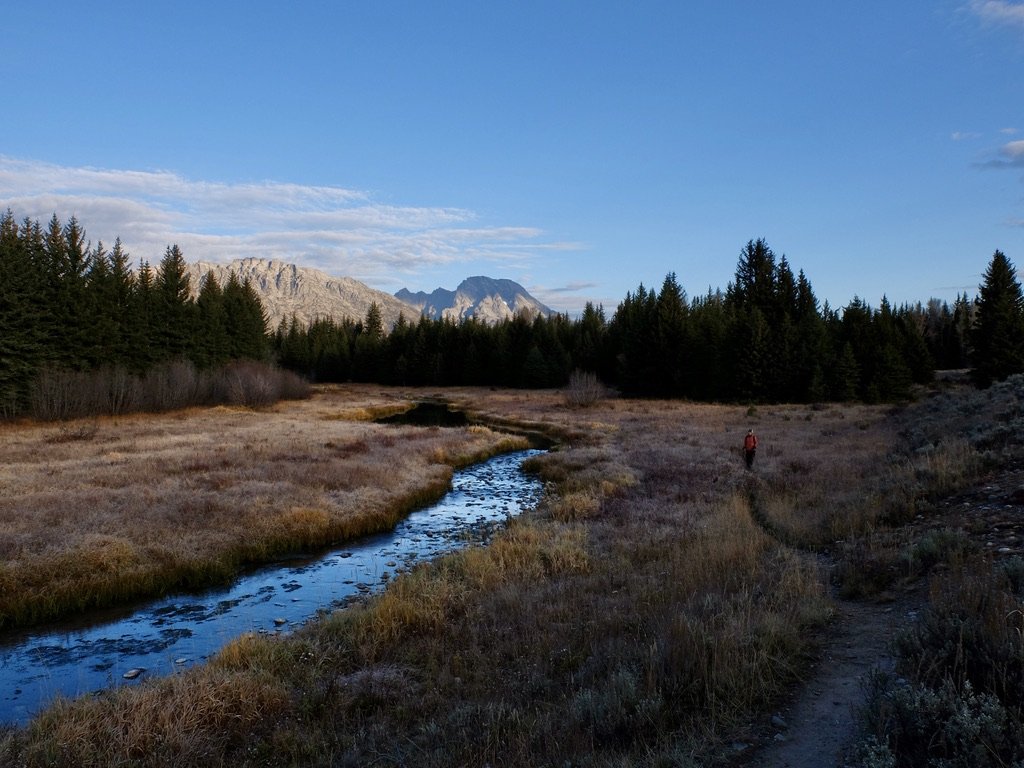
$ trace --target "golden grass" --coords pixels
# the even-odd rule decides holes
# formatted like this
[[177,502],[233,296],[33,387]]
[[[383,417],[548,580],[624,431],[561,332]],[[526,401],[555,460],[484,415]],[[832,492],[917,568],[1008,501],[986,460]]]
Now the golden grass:
[[412,508],[440,496],[449,485],[452,469],[513,448],[525,447],[527,441],[480,427],[456,430],[385,426],[337,418],[340,412],[407,408],[409,402],[397,394],[388,406],[378,391],[335,387],[307,401],[285,403],[261,412],[224,407],[159,416],[141,415],[99,420],[90,440],[53,442],[52,436],[69,425],[1,425],[0,436],[0,627],[23,625],[180,586],[193,586],[226,579],[242,564],[387,528]]
[[[101,765],[107,757],[149,750],[140,764],[190,763],[201,749],[212,765],[394,765],[681,764],[705,754],[738,723],[767,708],[797,680],[831,611],[824,579],[813,558],[792,545],[815,547],[872,530],[916,501],[927,472],[954,478],[957,460],[898,451],[900,427],[887,408],[776,406],[756,409],[676,402],[599,400],[582,415],[559,392],[448,390],[446,397],[486,418],[564,437],[560,449],[530,462],[550,489],[543,505],[499,533],[488,547],[473,547],[400,575],[378,596],[312,624],[288,639],[243,637],[230,644],[206,669],[172,682],[156,680],[79,705],[63,705],[0,744],[0,756],[39,766],[63,744],[63,720],[93,722],[72,753],[82,765]],[[300,407],[284,434],[318,433],[312,444],[333,445],[303,477],[356,473],[366,485],[337,480],[311,503],[306,496],[273,508],[274,484],[288,482],[288,465],[312,464],[311,452],[291,447],[288,460],[272,460],[280,449],[252,438],[244,455],[262,466],[245,483],[246,493],[224,499],[221,514],[254,509],[258,519],[288,519],[292,538],[313,536],[336,518],[330,504],[355,496],[370,507],[380,495],[371,482],[418,487],[501,438],[474,428],[459,433],[401,429],[387,448],[377,449],[372,425],[336,420],[353,407],[325,401],[327,393]],[[191,752],[154,712],[188,706],[205,675],[243,687],[262,680],[270,697],[254,707],[237,702],[238,720],[217,719],[190,731]],[[233,488],[218,472],[217,458],[234,452],[213,440],[199,462],[210,463],[207,479],[189,486],[200,497],[207,481]],[[739,443],[750,425],[762,441],[753,472],[744,469]],[[355,388],[371,408],[413,393]],[[153,451],[187,435],[163,423],[161,438],[150,438]],[[394,472],[375,474],[363,451],[376,451]],[[113,722],[123,736],[105,753],[103,743]],[[111,541],[104,543],[128,565],[133,561]],[[154,472],[153,483],[170,482],[172,472]]]
[[[213,756],[237,746],[246,733],[286,711],[289,704],[288,693],[277,680],[262,672],[232,670],[228,673],[212,665],[165,678],[150,688],[126,688],[119,691],[117,706],[113,708],[104,699],[82,699],[75,702],[57,701],[28,729],[29,745],[23,757],[27,764],[81,766],[208,766]],[[45,740],[31,738],[37,733],[46,733]]]

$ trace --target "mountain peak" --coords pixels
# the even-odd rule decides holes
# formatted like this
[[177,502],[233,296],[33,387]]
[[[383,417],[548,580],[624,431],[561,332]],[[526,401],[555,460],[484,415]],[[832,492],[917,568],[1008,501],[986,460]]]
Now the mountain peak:
[[457,321],[474,318],[491,323],[509,319],[520,313],[552,315],[553,311],[533,297],[523,286],[511,280],[490,278],[486,276],[473,276],[462,281],[454,291],[439,287],[429,294],[421,291],[414,293],[404,288],[395,294],[396,298],[416,308],[422,315],[431,319],[451,319]]
[[393,327],[401,313],[408,319],[415,317],[420,310],[385,292],[374,289],[352,278],[332,276],[320,270],[298,266],[280,261],[249,257],[235,260],[226,265],[200,261],[189,265],[188,269],[193,295],[197,294],[207,273],[212,271],[219,284],[224,285],[233,273],[241,280],[248,279],[258,295],[269,318],[268,325],[271,331],[277,328],[283,318],[289,322],[293,314],[303,327],[318,318],[331,318],[338,322],[348,319],[358,321],[363,319],[372,303],[376,303],[381,311],[382,319],[386,327]]

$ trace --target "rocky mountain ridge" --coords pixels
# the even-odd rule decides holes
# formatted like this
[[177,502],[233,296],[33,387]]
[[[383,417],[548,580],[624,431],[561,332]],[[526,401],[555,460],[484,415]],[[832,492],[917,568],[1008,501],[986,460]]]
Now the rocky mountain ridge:
[[374,289],[353,278],[332,276],[319,270],[278,261],[246,257],[227,264],[216,264],[202,261],[190,264],[188,269],[193,295],[197,294],[205,276],[212,271],[220,286],[226,284],[232,272],[241,280],[248,278],[262,302],[269,319],[268,326],[272,331],[277,328],[283,318],[290,322],[293,314],[302,327],[319,318],[331,318],[339,322],[347,318],[358,321],[364,318],[371,304],[376,302],[381,311],[382,319],[386,327],[394,326],[401,314],[408,320],[418,317],[418,310],[385,292]]
[[222,264],[200,261],[188,265],[192,294],[196,297],[207,274],[211,272],[222,287],[234,272],[241,281],[248,279],[261,300],[268,316],[270,329],[275,330],[284,318],[289,323],[293,314],[302,327],[319,318],[363,320],[372,302],[379,306],[385,327],[393,327],[400,315],[414,323],[422,314],[432,319],[448,318],[457,321],[474,316],[488,323],[498,322],[520,313],[550,315],[552,311],[529,294],[521,285],[510,280],[479,276],[466,279],[453,291],[438,289],[429,294],[403,289],[394,295],[374,289],[353,278],[332,276],[320,270],[268,259],[246,258]]
[[495,279],[483,276],[475,276],[462,281],[454,291],[439,288],[428,294],[422,291],[414,293],[404,288],[395,294],[396,298],[415,307],[425,316],[432,319],[449,319],[457,321],[474,317],[488,323],[499,322],[521,313],[551,315],[553,311],[530,295],[520,284],[508,279]]

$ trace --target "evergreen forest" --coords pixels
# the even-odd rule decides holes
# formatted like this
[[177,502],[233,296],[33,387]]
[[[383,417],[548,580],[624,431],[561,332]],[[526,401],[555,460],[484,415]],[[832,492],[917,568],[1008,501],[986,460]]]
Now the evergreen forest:
[[833,400],[894,401],[908,397],[912,384],[930,382],[936,368],[964,368],[970,366],[970,331],[977,308],[964,294],[952,306],[940,301],[894,308],[884,299],[876,310],[857,297],[841,310],[821,305],[803,271],[795,275],[785,257],[778,258],[763,239],[742,248],[734,281],[722,290],[689,299],[674,274],[668,274],[658,290],[641,285],[626,295],[609,320],[603,308],[588,304],[578,320],[562,315],[513,318],[490,326],[478,321],[402,320],[387,334],[374,307],[363,321],[322,319],[305,326],[284,320],[275,331],[273,344],[279,363],[316,381],[366,381],[412,385],[478,385],[523,387],[563,387],[574,370],[589,371],[627,395],[752,402]]
[[960,295],[952,306],[938,300],[894,307],[883,297],[877,309],[856,296],[842,309],[819,303],[808,277],[775,254],[764,239],[750,240],[740,251],[734,277],[727,287],[689,298],[675,274],[667,275],[658,290],[640,285],[625,296],[609,319],[603,307],[588,304],[580,316],[518,316],[498,323],[402,318],[388,330],[374,304],[363,318],[322,318],[305,325],[292,318],[271,331],[256,291],[233,277],[223,286],[209,273],[193,299],[183,253],[171,244],[155,269],[143,260],[136,269],[118,239],[110,249],[86,241],[84,229],[74,217],[64,224],[54,215],[47,226],[28,219],[18,222],[9,210],[0,220],[0,414],[9,417],[33,412],[33,397],[56,373],[86,375],[97,372],[140,377],[161,366],[186,363],[198,371],[215,370],[239,359],[272,363],[315,383],[353,381],[408,385],[465,385],[540,388],[565,386],[575,370],[590,373],[627,395],[738,402],[897,401],[910,397],[912,385],[930,382],[936,369],[972,369],[980,386],[1024,370],[1024,304],[1013,264],[997,250],[976,298]]
[[[213,370],[235,360],[266,360],[270,350],[263,307],[252,286],[232,280],[222,287],[208,275],[196,299],[191,298],[185,259],[178,246],[169,246],[156,269],[143,260],[135,271],[119,240],[109,249],[87,243],[84,230],[74,217],[64,225],[54,216],[46,227],[26,219],[20,225],[9,210],[0,220],[0,415],[40,414],[38,398],[42,389],[68,388],[94,384],[97,379],[74,374],[103,373],[105,397],[115,411],[137,377],[185,361],[198,370]],[[170,385],[194,384],[195,376],[177,377]],[[178,396],[162,400],[178,403]]]

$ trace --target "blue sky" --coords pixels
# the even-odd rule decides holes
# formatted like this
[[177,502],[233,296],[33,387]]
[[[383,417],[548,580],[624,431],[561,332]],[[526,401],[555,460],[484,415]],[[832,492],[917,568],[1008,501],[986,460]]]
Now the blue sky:
[[94,2],[7,3],[0,59],[4,116],[0,121],[0,204],[22,218],[78,217],[92,242],[121,239],[133,258],[158,262],[167,244],[178,243],[189,260],[225,261],[244,256],[275,258],[359,279],[381,290],[450,288],[476,273],[516,280],[555,309],[576,314],[588,300],[604,305],[608,313],[639,283],[657,288],[671,271],[691,296],[730,282],[743,244],[760,237],[807,275],[820,299],[842,307],[857,295],[876,307],[884,293],[895,304],[974,293],[995,248],[1024,265],[1024,2],[1007,0],[704,2],[387,2]]

